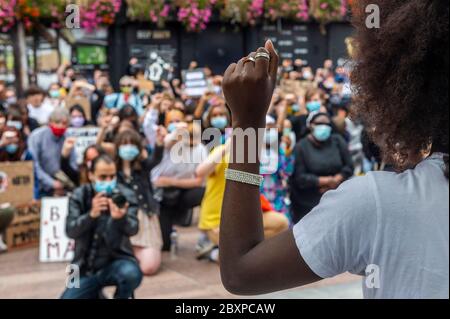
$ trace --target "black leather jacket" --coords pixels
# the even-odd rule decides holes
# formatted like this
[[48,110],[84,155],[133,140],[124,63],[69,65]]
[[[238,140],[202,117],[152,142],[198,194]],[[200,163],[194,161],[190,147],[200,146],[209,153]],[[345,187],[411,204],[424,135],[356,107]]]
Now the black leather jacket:
[[87,268],[87,256],[91,245],[98,230],[97,226],[103,219],[104,223],[104,228],[100,235],[102,238],[102,249],[108,251],[101,251],[98,255],[107,256],[112,260],[119,259],[130,259],[135,260],[131,243],[129,238],[138,232],[139,224],[137,217],[137,212],[138,206],[136,197],[130,189],[118,183],[118,189],[126,198],[129,205],[128,212],[122,219],[116,220],[107,215],[96,219],[91,218],[89,214],[95,192],[91,184],[87,184],[76,189],[71,196],[69,200],[69,209],[66,224],[66,232],[69,238],[75,239],[75,253],[73,263],[78,265],[83,273]]

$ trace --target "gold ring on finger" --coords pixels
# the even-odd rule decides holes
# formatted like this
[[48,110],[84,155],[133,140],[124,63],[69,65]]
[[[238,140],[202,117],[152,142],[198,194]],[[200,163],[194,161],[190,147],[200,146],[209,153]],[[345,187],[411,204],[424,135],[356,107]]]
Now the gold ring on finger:
[[256,59],[254,57],[250,56],[246,58],[244,62],[244,64],[248,62],[254,62],[252,63],[256,62]]
[[268,60],[269,62],[270,60],[270,55],[268,53],[264,52],[258,52],[257,54],[256,52],[255,59],[263,58]]

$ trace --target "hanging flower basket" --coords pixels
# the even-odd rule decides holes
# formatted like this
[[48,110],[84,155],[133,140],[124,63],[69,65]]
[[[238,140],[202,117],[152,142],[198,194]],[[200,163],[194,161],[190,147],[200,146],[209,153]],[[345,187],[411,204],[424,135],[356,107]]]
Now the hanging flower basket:
[[51,1],[41,0],[19,0],[16,2],[15,0],[15,7],[14,9],[17,20],[22,21],[27,31],[30,31],[36,23],[39,23],[43,21],[48,22],[52,28],[56,28],[61,26],[63,20],[65,15],[65,8],[66,0],[55,0]]
[[122,0],[90,0],[81,6],[80,11],[80,19],[81,27],[85,29],[90,32],[102,26],[108,26],[114,23],[116,14],[119,12],[122,4]]
[[4,33],[8,32],[15,24],[16,20],[16,16],[15,11],[16,0],[0,0],[0,30],[3,34]]
[[217,0],[180,0],[176,2],[178,8],[178,12],[177,16],[179,21],[183,24],[188,32],[199,32],[205,30],[212,16],[212,12]]
[[307,21],[309,18],[309,9],[308,5],[307,0],[265,0],[265,17],[271,21],[275,21],[281,19],[287,19],[297,21]]
[[252,26],[256,24],[259,19],[263,17],[264,13],[264,0],[221,0],[216,4],[220,11],[220,15],[223,20],[230,23],[234,25],[240,25],[245,26],[250,25]]
[[132,20],[141,21],[149,21],[155,24],[160,28],[164,27],[167,20],[169,16],[171,10],[171,6],[168,1],[162,0],[127,0],[128,8],[127,12],[127,16]]
[[323,33],[325,30],[325,24],[335,21],[341,21],[345,19],[347,15],[348,4],[348,0],[310,0],[310,12],[311,16],[321,24],[321,29]]

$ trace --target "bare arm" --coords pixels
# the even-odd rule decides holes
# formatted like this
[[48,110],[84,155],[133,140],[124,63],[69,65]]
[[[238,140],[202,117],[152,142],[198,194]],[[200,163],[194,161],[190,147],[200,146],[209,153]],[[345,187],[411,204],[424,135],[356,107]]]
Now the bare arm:
[[[259,188],[251,185],[227,181],[223,202],[220,235],[220,257],[222,281],[227,290],[233,293],[247,295],[265,293],[294,287],[320,280],[318,276],[313,273],[303,260],[296,245],[292,231],[287,231],[269,240],[264,240],[262,213],[260,205]],[[226,99],[233,114],[233,128],[265,128],[265,117],[275,85],[278,62],[278,57],[271,43],[266,43],[266,49],[260,48],[258,52],[269,52],[271,56],[271,63],[264,59],[258,59],[256,63],[239,61],[239,63],[231,65],[226,72],[223,86]],[[246,157],[243,163],[230,163],[228,168],[256,174],[259,174],[259,161],[250,164]],[[258,144],[252,146],[254,151],[258,151],[260,142],[258,138]],[[246,152],[251,151],[247,138]],[[236,150],[234,142],[232,142],[232,153]],[[257,97],[250,92],[259,92]]]
[[206,178],[213,173],[214,173],[216,167],[223,159],[225,155],[229,150],[230,146],[230,142],[227,142],[224,147],[220,146],[220,149],[214,150],[203,163],[199,164],[196,170],[196,176],[204,178]]
[[197,177],[181,179],[171,177],[162,176],[160,177],[154,181],[154,186],[157,187],[161,187],[163,188],[168,187],[172,187],[185,189],[189,189],[203,186],[204,179],[200,177]]

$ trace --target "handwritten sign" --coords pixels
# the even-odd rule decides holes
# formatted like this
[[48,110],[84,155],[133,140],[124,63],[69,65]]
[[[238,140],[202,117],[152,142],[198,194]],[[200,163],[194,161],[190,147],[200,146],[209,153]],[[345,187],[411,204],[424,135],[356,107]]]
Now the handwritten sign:
[[24,161],[22,162],[4,162],[0,163],[0,203],[9,203],[13,206],[28,203],[33,200],[33,189],[34,185],[33,170],[33,163],[30,161]]
[[97,136],[100,130],[98,127],[85,127],[83,128],[69,128],[66,135],[68,137],[75,137],[76,139],[74,150],[76,154],[77,164],[81,164],[83,160],[83,156],[86,149],[90,146],[95,144],[97,140]]
[[42,198],[41,213],[40,242],[39,258],[40,262],[62,262],[72,260],[74,252],[74,242],[66,236],[65,227],[66,219],[68,212],[68,197],[63,197],[59,198]]
[[39,241],[40,217],[40,202],[34,201],[34,202],[18,205],[15,208],[14,218],[6,231],[6,242],[9,250],[12,250],[16,248],[28,247],[36,245]]
[[205,73],[203,69],[198,69],[194,70],[186,70],[182,72],[183,82],[185,85],[185,93],[189,96],[194,97],[198,97],[203,95],[208,89],[208,84]]

